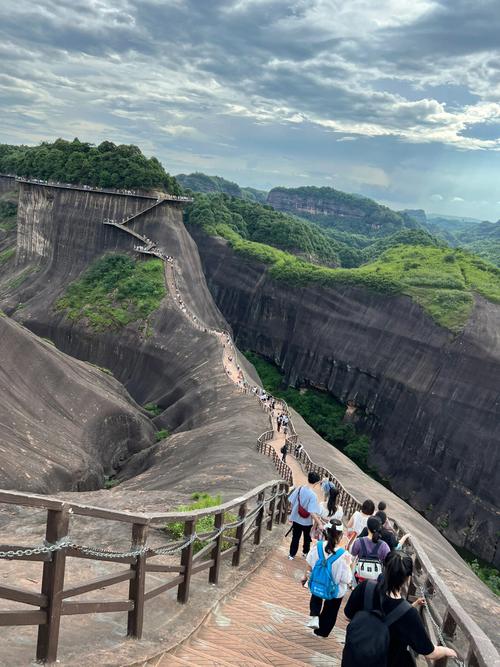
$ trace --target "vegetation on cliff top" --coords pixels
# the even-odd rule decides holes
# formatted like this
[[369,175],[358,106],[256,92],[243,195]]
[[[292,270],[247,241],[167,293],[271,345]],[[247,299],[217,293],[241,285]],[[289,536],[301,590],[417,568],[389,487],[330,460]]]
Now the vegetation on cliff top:
[[393,233],[404,227],[419,227],[415,221],[371,199],[359,195],[347,193],[330,187],[303,186],[296,188],[273,187],[268,196],[268,201],[278,209],[291,212],[313,221],[322,226],[328,228],[332,227],[345,232],[361,234],[371,237],[378,237]]
[[364,471],[381,481],[375,470],[368,464],[368,458],[370,447],[370,439],[366,436],[357,434],[353,424],[343,422],[345,411],[345,407],[327,392],[309,388],[299,389],[283,386],[283,375],[275,365],[254,353],[247,351],[244,355],[255,367],[262,381],[264,388],[274,396],[284,399],[288,405],[294,408],[315,431],[331,444],[342,451],[358,465]]
[[181,194],[181,189],[174,177],[170,176],[156,158],[147,158],[136,145],[117,145],[107,140],[97,146],[84,142],[80,142],[77,138],[70,142],[59,138],[53,142],[44,142],[37,146],[13,146],[4,144],[0,144],[0,172],[20,176],[67,183],[84,184],[105,188],[126,188],[161,189],[172,194]]
[[311,261],[316,261],[335,266],[340,263],[338,252],[341,244],[329,238],[317,227],[306,221],[275,211],[272,207],[224,195],[199,195],[194,196],[195,202],[186,210],[186,218],[189,223],[200,225],[210,234],[218,234],[221,224],[244,240],[267,244],[305,257]]
[[241,187],[236,183],[225,179],[219,176],[210,176],[200,172],[196,172],[189,174],[179,174],[174,177],[183,188],[190,190],[195,193],[220,193],[247,200],[261,203],[265,203],[267,196],[267,192],[248,187]]
[[[314,284],[324,286],[353,285],[381,292],[406,294],[418,302],[437,323],[453,331],[460,331],[469,317],[473,304],[473,291],[489,300],[500,304],[500,269],[477,257],[462,250],[443,247],[423,232],[413,239],[421,243],[417,245],[400,244],[382,251],[375,260],[356,268],[330,268],[315,265],[275,247],[279,242],[283,244],[290,233],[289,220],[296,220],[289,216],[285,218],[277,241],[272,229],[273,211],[269,212],[268,220],[270,228],[262,237],[265,243],[260,243],[245,237],[251,234],[258,216],[252,217],[255,205],[246,203],[250,210],[244,213],[245,217],[233,214],[239,209],[233,205],[233,200],[223,201],[224,207],[219,210],[219,202],[211,197],[203,200],[198,199],[188,213],[189,222],[200,225],[209,233],[225,238],[236,252],[268,265],[270,274],[273,278],[298,286]],[[299,242],[303,244],[308,237],[304,234]],[[402,231],[397,234],[409,235],[411,230]],[[239,202],[244,208],[245,202]]]
[[56,310],[65,311],[67,317],[72,320],[85,322],[95,331],[115,330],[130,323],[147,318],[159,305],[165,294],[164,272],[162,260],[135,261],[126,255],[112,254],[99,259],[91,265],[81,278],[68,286],[65,296],[57,301]]

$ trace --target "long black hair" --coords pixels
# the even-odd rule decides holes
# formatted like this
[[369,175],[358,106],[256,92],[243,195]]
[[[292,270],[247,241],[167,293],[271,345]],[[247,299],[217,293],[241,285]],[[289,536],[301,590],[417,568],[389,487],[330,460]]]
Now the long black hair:
[[380,541],[381,537],[380,531],[382,526],[381,522],[379,518],[375,516],[371,516],[367,522],[367,527],[370,533],[372,533],[372,542],[377,543]]
[[330,487],[329,491],[329,495],[327,504],[328,516],[334,515],[338,508],[336,500],[339,492],[336,487]]
[[384,567],[383,580],[381,586],[381,593],[384,594],[390,593],[397,594],[413,572],[413,562],[410,556],[401,551],[391,551],[387,556],[384,562]]
[[342,537],[342,530],[337,530],[337,527],[342,527],[342,522],[336,519],[331,521],[331,528],[325,528],[323,532],[326,540],[325,550],[327,553],[334,554],[336,548]]

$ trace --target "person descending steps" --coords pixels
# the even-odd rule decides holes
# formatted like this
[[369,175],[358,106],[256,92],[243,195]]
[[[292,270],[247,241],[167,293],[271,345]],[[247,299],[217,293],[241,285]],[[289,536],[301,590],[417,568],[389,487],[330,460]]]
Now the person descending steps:
[[310,619],[306,626],[313,628],[316,635],[327,638],[335,625],[342,600],[347,591],[347,587],[352,578],[351,567],[351,554],[338,546],[343,536],[343,527],[341,521],[335,520],[325,526],[324,531],[324,539],[317,542],[307,555],[307,569],[302,580],[303,585],[308,587],[311,593],[310,606]]
[[319,485],[320,479],[319,475],[314,472],[308,472],[307,485],[298,487],[289,495],[288,499],[291,504],[291,508],[290,519],[292,523],[292,540],[290,546],[289,559],[293,560],[298,550],[301,536],[303,537],[303,555],[306,556],[309,552],[311,541],[311,528],[314,521],[323,527],[324,522],[321,518],[320,513],[321,511],[315,489]]
[[402,592],[410,582],[413,570],[413,562],[411,557],[398,551],[392,551],[386,560],[382,582],[366,581],[357,586],[351,594],[345,607],[345,615],[350,621],[346,633],[346,639],[342,659],[342,667],[414,667],[415,663],[408,648],[430,660],[436,660],[446,657],[456,657],[456,651],[447,647],[434,645],[428,636],[417,608],[425,603],[424,598],[418,598],[411,606],[402,596]]

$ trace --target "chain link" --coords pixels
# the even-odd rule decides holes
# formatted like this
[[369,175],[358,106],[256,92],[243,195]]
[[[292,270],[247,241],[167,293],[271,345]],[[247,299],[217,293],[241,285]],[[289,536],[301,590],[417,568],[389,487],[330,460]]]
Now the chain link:
[[[432,614],[428,608],[426,604],[423,608],[424,612],[426,613],[432,624],[436,632],[440,645],[446,647],[447,645],[439,624],[435,620]],[[421,595],[426,601],[426,603],[429,598],[424,586],[420,585],[419,587]],[[455,662],[459,667],[466,667],[466,663],[459,658],[448,658]]]
[[128,551],[118,551],[105,549],[100,547],[86,546],[69,541],[67,537],[62,538],[54,543],[45,543],[39,546],[22,548],[0,552],[0,559],[8,559],[28,557],[34,555],[49,554],[67,548],[75,549],[86,555],[112,559],[119,558],[135,558],[148,554],[152,556],[158,555],[172,555],[183,550],[198,539],[209,540],[216,540],[225,530],[236,528],[251,520],[269,503],[282,495],[278,492],[259,504],[248,514],[240,519],[223,525],[220,529],[202,537],[195,532],[186,540],[182,543],[153,548],[148,546],[137,547]]

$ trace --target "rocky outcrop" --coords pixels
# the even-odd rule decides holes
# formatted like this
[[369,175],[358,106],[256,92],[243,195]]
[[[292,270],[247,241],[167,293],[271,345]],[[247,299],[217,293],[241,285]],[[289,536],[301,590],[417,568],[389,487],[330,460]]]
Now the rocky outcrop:
[[287,381],[295,385],[312,385],[327,390],[344,403],[355,404],[358,425],[371,435],[373,444],[371,461],[401,497],[424,514],[450,539],[498,565],[500,561],[496,489],[499,485],[498,448],[500,353],[500,307],[478,298],[472,316],[463,332],[455,336],[432,322],[418,305],[405,296],[389,297],[351,287],[325,288],[315,287],[293,288],[268,278],[264,265],[245,260],[230,249],[225,242],[192,228],[198,245],[209,287],[217,304],[233,328],[239,348],[251,349],[276,362],[285,373]]
[[[118,331],[95,333],[82,323],[71,322],[53,308],[55,301],[63,294],[68,283],[79,277],[92,261],[108,252],[132,253],[137,240],[120,229],[102,224],[104,218],[125,218],[151,205],[152,201],[124,195],[44,186],[21,183],[19,202],[17,264],[0,282],[0,307],[39,336],[50,338],[64,353],[109,369],[141,406],[152,401],[164,410],[155,420],[156,425],[172,432],[171,437],[136,454],[113,470],[123,483],[98,502],[113,503],[113,497],[121,494],[128,506],[137,494],[142,506],[144,489],[150,491],[148,501],[154,504],[155,491],[162,507],[185,500],[189,494],[202,489],[231,497],[275,476],[272,464],[256,453],[256,437],[268,427],[268,420],[254,401],[239,394],[224,372],[221,346],[212,334],[196,329],[168,295],[150,318],[147,336],[143,326],[129,326]],[[218,329],[227,327],[206,286],[196,246],[183,226],[181,205],[167,201],[133,222],[133,229],[153,239],[176,259],[176,275],[185,303],[201,322]]]
[[150,446],[154,440],[154,426],[144,413],[117,381],[97,368],[71,358],[56,349],[54,345],[37,337],[5,315],[0,320],[0,422],[2,426],[0,437],[0,488],[34,492],[54,492],[62,490],[89,490],[101,488],[106,474],[110,473],[134,453]]
[[351,202],[343,202],[339,200],[320,196],[315,191],[308,194],[299,194],[292,189],[282,188],[274,188],[268,193],[267,203],[271,205],[278,210],[293,213],[299,216],[304,213],[315,216],[333,216],[363,219],[367,213],[361,205],[357,206]]

